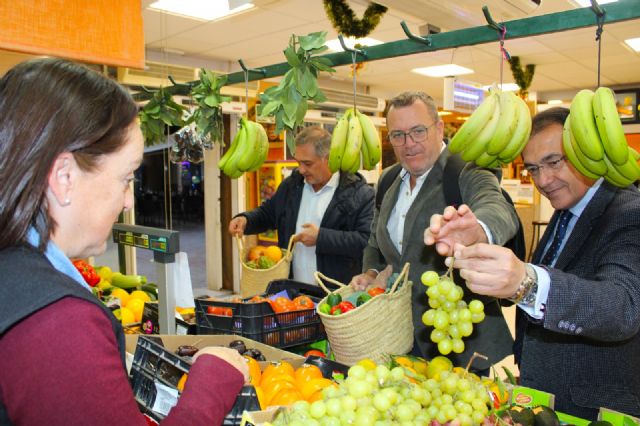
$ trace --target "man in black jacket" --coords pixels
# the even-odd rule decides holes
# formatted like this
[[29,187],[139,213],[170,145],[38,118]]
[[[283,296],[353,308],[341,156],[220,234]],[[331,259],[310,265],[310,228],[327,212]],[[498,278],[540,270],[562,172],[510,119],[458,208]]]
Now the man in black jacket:
[[331,136],[327,131],[319,127],[306,127],[295,139],[296,149],[294,156],[300,166],[281,183],[273,197],[263,202],[261,206],[238,215],[231,220],[228,231],[232,234],[256,234],[271,229],[278,229],[278,246],[286,248],[291,237],[295,235],[295,244],[291,275],[297,281],[314,283],[313,274],[316,270],[340,282],[348,283],[352,276],[361,272],[363,252],[369,237],[374,205],[374,191],[360,174],[341,172],[332,173],[327,165]]

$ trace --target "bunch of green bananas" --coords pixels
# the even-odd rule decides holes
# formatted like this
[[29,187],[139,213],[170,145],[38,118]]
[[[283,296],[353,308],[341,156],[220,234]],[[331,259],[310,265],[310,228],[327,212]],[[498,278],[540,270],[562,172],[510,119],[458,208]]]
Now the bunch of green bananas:
[[333,131],[329,156],[329,167],[332,172],[339,170],[355,173],[360,169],[362,152],[362,168],[366,170],[372,170],[381,159],[382,152],[380,138],[378,132],[370,118],[356,109],[348,108],[345,113],[338,121]]
[[252,172],[257,170],[266,160],[269,148],[268,139],[266,132],[261,124],[248,120],[243,117],[240,122],[240,127],[233,140],[230,147],[218,163],[218,167],[223,173],[232,178],[238,178],[246,171]]
[[469,162],[473,161],[480,167],[498,167],[502,164],[510,163],[520,154],[528,140],[531,129],[531,117],[529,109],[526,103],[511,91],[501,91],[497,89],[492,89],[489,94],[457,132],[448,145],[449,150],[454,153],[461,152],[462,159]]
[[600,87],[595,92],[585,89],[578,92],[572,101],[570,108],[570,113],[565,122],[563,132],[563,147],[567,158],[576,169],[585,176],[594,179],[603,177],[612,184],[621,187],[626,187],[640,178],[640,167],[637,162],[639,154],[628,145],[618,113],[615,98],[612,91],[605,87]]

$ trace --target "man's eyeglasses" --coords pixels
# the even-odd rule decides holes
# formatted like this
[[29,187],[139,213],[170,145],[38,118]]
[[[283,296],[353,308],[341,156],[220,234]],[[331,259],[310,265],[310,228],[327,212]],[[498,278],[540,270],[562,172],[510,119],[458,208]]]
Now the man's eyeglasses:
[[407,132],[396,130],[389,133],[387,137],[391,145],[398,147],[404,145],[406,142],[406,137],[410,136],[414,143],[419,143],[423,142],[427,139],[428,129],[437,123],[434,123],[429,126],[425,126],[421,125],[415,127],[411,129]]
[[557,170],[561,168],[566,160],[566,156],[561,156],[555,158],[549,159],[545,161],[540,164],[531,164],[525,165],[524,169],[533,177],[538,177],[540,174],[542,169]]

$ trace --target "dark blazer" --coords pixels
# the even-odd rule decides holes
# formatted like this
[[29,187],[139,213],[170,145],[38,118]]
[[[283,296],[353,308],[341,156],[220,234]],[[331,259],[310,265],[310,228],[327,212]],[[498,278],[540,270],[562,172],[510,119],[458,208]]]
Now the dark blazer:
[[[444,166],[450,153],[445,149],[429,173],[406,217],[402,246],[404,250],[400,254],[393,244],[386,226],[397,199],[400,186],[400,175],[396,178],[385,194],[379,211],[375,213],[370,240],[364,254],[364,270],[372,268],[381,270],[389,263],[397,273],[406,262],[410,262],[410,279],[413,283],[412,292],[412,306],[414,333],[421,354],[429,359],[439,354],[436,345],[431,342],[430,334],[433,329],[422,324],[422,315],[428,308],[428,298],[425,294],[426,289],[421,283],[420,278],[423,272],[430,270],[443,274],[447,271],[443,257],[438,254],[432,246],[427,247],[424,243],[424,233],[433,214],[441,214],[446,206],[442,184]],[[475,215],[489,227],[496,243],[502,245],[515,234],[517,227],[517,217],[514,207],[507,202],[501,193],[496,176],[490,171],[467,165],[459,175],[459,185],[463,201],[470,206]],[[448,355],[456,365],[465,366],[475,350],[489,357],[489,361],[475,360],[473,366],[477,369],[485,369],[511,354],[513,340],[496,299],[470,294],[461,278],[457,275],[454,281],[465,290],[465,300],[480,299],[485,303],[486,318],[482,323],[475,325],[473,335],[463,339],[467,349],[461,354]]]
[[[544,318],[537,322],[518,308],[517,341],[522,343],[522,353],[520,361],[521,384],[556,394],[555,406],[559,411],[589,419],[596,419],[599,407],[606,407],[636,416],[640,415],[640,288],[640,194],[634,186],[622,189],[603,182],[577,222],[562,251],[554,268],[549,269],[551,283]],[[539,262],[559,215],[556,211],[534,254],[534,263]]]
[[[321,222],[316,247],[317,270],[325,275],[343,283],[348,283],[353,276],[361,272],[363,251],[369,237],[374,205],[374,191],[360,174],[340,172],[339,184]],[[240,214],[247,218],[246,234],[256,234],[275,228],[278,232],[278,246],[286,248],[292,235],[296,233],[296,225],[304,184],[304,179],[297,169],[279,185],[274,197],[264,201],[258,208]]]

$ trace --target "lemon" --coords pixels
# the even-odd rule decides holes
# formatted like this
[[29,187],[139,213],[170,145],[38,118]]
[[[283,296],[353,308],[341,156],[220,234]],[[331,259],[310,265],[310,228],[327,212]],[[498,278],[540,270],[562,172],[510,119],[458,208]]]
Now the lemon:
[[435,356],[429,363],[427,367],[426,372],[428,378],[436,378],[440,372],[445,371],[450,371],[453,369],[453,365],[451,361],[447,358],[443,356]]
[[133,313],[134,317],[134,322],[140,322],[142,317],[145,301],[135,298],[130,298],[125,307],[125,308],[129,310]]
[[125,307],[130,297],[129,293],[125,290],[120,288],[116,288],[111,292],[111,296],[112,296],[119,299],[120,301],[120,305]]
[[417,373],[425,376],[427,375],[427,371],[428,363],[424,360],[420,359],[414,361],[413,366]]
[[132,311],[125,307],[122,307],[122,308],[114,310],[113,313],[115,317],[121,321],[122,325],[126,325],[135,322],[134,313],[133,315]]
[[365,368],[365,370],[370,371],[376,369],[377,365],[374,361],[368,358],[364,358],[357,362],[357,364]]
[[101,290],[104,290],[108,288],[112,287],[112,284],[108,281],[103,278],[102,277],[100,281],[96,286],[97,288]]
[[130,295],[131,298],[142,300],[144,302],[149,302],[151,299],[149,295],[144,291],[140,290],[134,290]]

